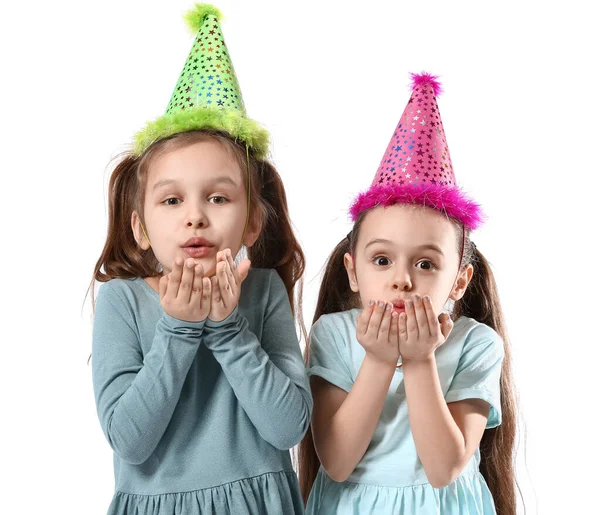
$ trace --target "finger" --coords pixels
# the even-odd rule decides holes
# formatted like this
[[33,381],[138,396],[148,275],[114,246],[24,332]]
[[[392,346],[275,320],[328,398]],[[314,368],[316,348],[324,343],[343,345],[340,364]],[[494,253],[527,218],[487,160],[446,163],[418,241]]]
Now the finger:
[[200,263],[194,267],[194,274],[190,299],[192,303],[197,303],[201,302],[203,286],[203,267]]
[[231,286],[230,286],[227,274],[227,268],[228,266],[227,261],[221,261],[217,266],[217,272],[216,276],[218,280],[217,282],[221,299],[223,303],[227,306],[230,301],[231,295]]
[[232,295],[233,297],[237,296],[238,288],[234,274],[234,271],[231,266],[229,259],[227,259],[225,269],[225,273],[227,281],[225,288],[228,294]]
[[161,299],[165,296],[167,290],[168,280],[168,276],[164,275],[160,278],[159,283],[159,295]]
[[388,303],[386,303],[384,308],[384,312],[379,329],[378,334],[378,339],[385,341],[388,341],[389,337],[389,333],[391,322],[391,310],[392,306]]
[[193,283],[194,276],[194,272],[195,264],[193,259],[189,257],[184,263],[183,268],[182,275],[179,288],[177,295],[178,299],[180,299],[185,302],[189,302],[190,300]]
[[371,300],[367,306],[363,309],[358,317],[357,322],[357,336],[364,336],[366,332],[369,320],[374,309],[375,302]]
[[401,312],[398,317],[398,333],[399,341],[404,342],[408,340],[407,317],[406,312]]
[[392,311],[390,327],[389,333],[389,337],[392,341],[394,338],[397,343],[398,333],[399,324],[398,319],[398,312],[394,311]]
[[452,330],[453,326],[453,322],[448,314],[444,313],[440,317],[441,330],[445,340],[447,339]]
[[234,279],[234,283],[237,285],[241,284],[240,283],[240,275],[238,269],[235,265],[232,255],[231,251],[230,249],[226,249],[226,259],[232,272]]
[[423,303],[427,319],[427,323],[429,328],[429,333],[432,335],[438,335],[440,326],[438,319],[435,313],[433,305],[430,296],[423,296]]
[[216,275],[211,278],[211,284],[212,298],[215,304],[220,304],[222,301],[218,281],[218,279]]
[[166,295],[176,299],[179,288],[181,277],[182,275],[183,259],[178,257],[175,261],[173,268],[169,274],[167,290]]
[[419,335],[418,325],[415,313],[414,301],[408,300],[405,304],[406,323],[407,331],[407,339],[418,339]]
[[379,329],[385,310],[385,303],[381,301],[378,301],[368,323],[366,334],[366,337],[376,339],[378,335]]
[[202,302],[201,306],[205,309],[210,307],[210,304],[212,300],[212,283],[211,279],[207,277],[202,277]]
[[421,295],[416,294],[413,299],[414,304],[415,316],[417,322],[419,335],[422,336],[430,335],[430,331],[427,316]]

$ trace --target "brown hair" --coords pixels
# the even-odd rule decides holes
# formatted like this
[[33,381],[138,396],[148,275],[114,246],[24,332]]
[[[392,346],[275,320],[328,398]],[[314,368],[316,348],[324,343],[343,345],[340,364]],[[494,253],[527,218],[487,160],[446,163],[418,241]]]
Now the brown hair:
[[[274,166],[267,161],[258,161],[251,151],[247,153],[246,146],[232,139],[226,132],[203,130],[180,133],[156,142],[142,156],[136,157],[129,153],[122,154],[110,177],[108,192],[108,228],[106,240],[100,257],[96,263],[90,288],[94,305],[94,281],[105,282],[117,278],[151,277],[160,275],[159,264],[151,248],[144,251],[138,246],[131,228],[131,217],[134,210],[143,218],[144,195],[149,166],[153,159],[168,152],[202,141],[215,141],[234,157],[248,185],[248,170],[250,174],[250,219],[262,221],[262,228],[256,242],[247,252],[253,268],[274,268],[284,282],[295,318],[303,333],[301,294],[305,260],[304,254],[295,236],[289,216],[285,190],[280,176]],[[294,301],[294,288],[297,282],[299,287],[298,301]]]
[[[496,285],[489,263],[470,241],[469,234],[465,231],[463,246],[463,225],[451,219],[457,229],[457,250],[462,252],[461,270],[472,263],[474,270],[472,279],[463,297],[455,303],[452,315],[454,320],[461,316],[470,317],[493,328],[503,339],[505,355],[500,376],[502,424],[495,428],[485,430],[480,446],[481,459],[480,468],[493,496],[498,515],[516,515],[516,486],[513,456],[517,415],[515,395],[512,379],[510,346],[506,331]],[[359,296],[351,290],[343,261],[345,253],[355,253],[360,229],[368,211],[358,216],[351,233],[336,246],[328,259],[318,297],[313,323],[322,315],[360,307]],[[303,499],[306,504],[320,465],[315,449],[311,430],[309,430],[299,446],[299,476]],[[310,346],[309,340],[305,352],[305,360],[308,365]]]

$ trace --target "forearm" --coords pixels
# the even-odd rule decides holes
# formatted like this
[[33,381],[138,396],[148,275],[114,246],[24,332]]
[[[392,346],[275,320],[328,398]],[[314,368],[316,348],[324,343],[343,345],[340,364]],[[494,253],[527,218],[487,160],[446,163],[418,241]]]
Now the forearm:
[[343,481],[348,478],[364,455],[370,443],[378,423],[395,369],[394,365],[384,364],[373,359],[367,354],[364,359],[353,386],[345,399],[339,408],[329,421],[323,423],[324,430],[320,442],[316,443],[320,461],[330,477],[337,481]]
[[153,346],[143,359],[143,363],[126,365],[120,362],[120,356],[107,353],[102,342],[97,340],[93,353],[94,383],[99,417],[105,434],[112,448],[121,459],[131,464],[140,464],[146,461],[155,449],[169,424],[179,399],[182,387],[190,367],[197,353],[202,329],[199,322],[192,328],[184,327],[187,323],[165,316],[158,322]]
[[439,380],[435,358],[425,361],[405,361],[403,365],[405,389],[407,400],[410,425],[417,452],[430,483],[436,488],[444,487],[457,477],[462,467],[466,451],[464,437],[452,416],[445,401]]
[[[286,359],[287,373],[276,365],[262,347],[256,335],[249,330],[247,319],[236,314],[233,322],[218,326],[208,324],[203,340],[220,364],[239,402],[261,436],[273,446],[282,450],[290,449],[301,440],[309,426],[312,408],[312,400],[299,348],[295,366],[292,358]],[[290,338],[296,338],[294,333]]]

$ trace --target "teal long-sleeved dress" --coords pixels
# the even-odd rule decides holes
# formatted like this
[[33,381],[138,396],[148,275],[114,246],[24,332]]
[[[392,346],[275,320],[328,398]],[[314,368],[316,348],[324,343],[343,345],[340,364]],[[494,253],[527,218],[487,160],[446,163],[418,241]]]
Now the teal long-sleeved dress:
[[104,433],[114,452],[115,493],[108,511],[109,515],[127,515],[295,514],[304,513],[297,477],[292,467],[289,450],[300,441],[309,426],[312,408],[312,400],[288,298],[283,282],[274,270],[252,269],[243,284],[239,306],[222,322],[185,322],[167,315],[161,307],[159,296],[142,278],[127,280],[115,279],[101,285],[96,302],[92,354],[93,383],[98,415]]

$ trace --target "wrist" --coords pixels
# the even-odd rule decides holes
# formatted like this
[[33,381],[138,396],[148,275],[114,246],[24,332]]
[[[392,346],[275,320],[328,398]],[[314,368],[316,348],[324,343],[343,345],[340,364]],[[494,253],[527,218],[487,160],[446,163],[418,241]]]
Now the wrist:
[[375,372],[382,373],[391,373],[395,372],[397,364],[397,360],[393,362],[384,360],[373,355],[367,352],[364,359],[363,364],[370,368]]
[[408,358],[402,358],[402,369],[411,368],[428,368],[432,366],[436,366],[436,362],[435,353],[428,356],[420,359]]
[[232,311],[228,315],[224,316],[214,316],[219,320],[211,318],[210,312],[206,320],[206,327],[218,327],[229,324],[237,322],[238,313],[238,309],[237,304]]

